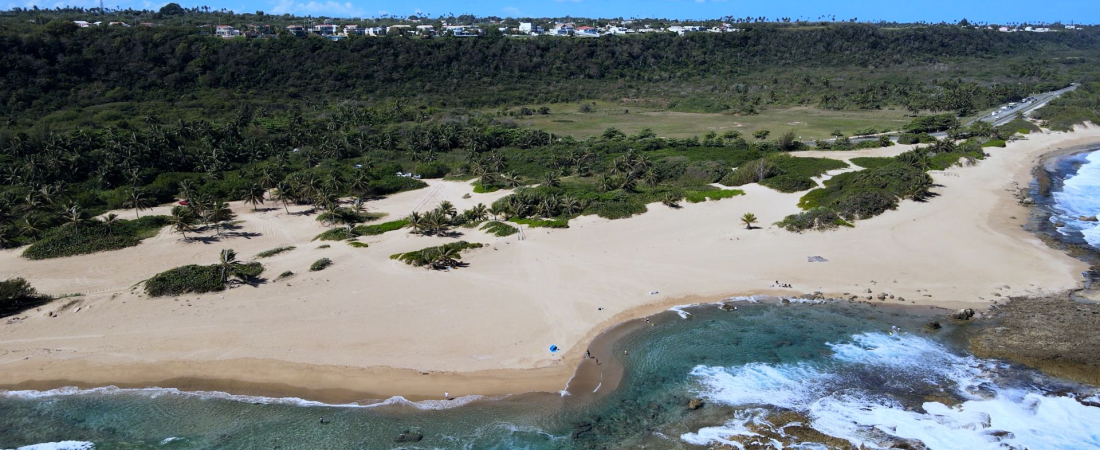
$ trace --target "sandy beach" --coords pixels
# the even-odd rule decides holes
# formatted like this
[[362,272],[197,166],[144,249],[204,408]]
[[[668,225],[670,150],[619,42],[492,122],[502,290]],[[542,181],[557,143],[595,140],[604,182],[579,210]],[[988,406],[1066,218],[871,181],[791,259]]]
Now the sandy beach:
[[[310,242],[327,228],[312,215],[290,214],[271,202],[254,213],[249,205],[234,203],[242,229],[219,240],[186,242],[168,230],[134,248],[56,260],[30,261],[19,256],[22,249],[0,251],[0,277],[24,277],[42,292],[53,295],[79,294],[24,313],[0,325],[0,388],[43,389],[64,386],[175,387],[262,395],[295,396],[333,402],[403,395],[412,398],[563,390],[593,338],[613,325],[682,304],[717,301],[735,295],[797,296],[819,291],[828,297],[889,293],[911,305],[983,308],[1003,297],[1037,295],[1079,287],[1085,264],[1051,248],[1023,229],[1029,211],[1015,201],[1016,186],[1026,186],[1039,157],[1052,151],[1100,143],[1100,127],[1082,127],[1073,133],[1035,133],[1004,148],[986,149],[992,156],[974,166],[933,172],[938,196],[924,203],[906,201],[896,210],[833,232],[793,234],[770,225],[795,211],[801,193],[784,194],[756,185],[744,186],[747,195],[672,209],[654,203],[645,214],[614,222],[589,215],[571,221],[569,230],[525,229],[523,234],[500,238],[465,228],[460,239],[488,245],[463,254],[468,267],[439,273],[389,260],[389,255],[456,240],[414,235],[401,230],[359,240],[370,248],[354,248],[342,242]],[[150,299],[143,294],[138,283],[159,272],[186,264],[213,264],[222,248],[234,248],[243,259],[284,244],[298,249],[265,259],[267,283],[209,294]],[[468,183],[432,180],[427,188],[368,203],[368,211],[389,213],[388,221],[448,200],[461,210],[509,195],[507,191],[476,195]],[[796,155],[847,159],[860,156],[894,156],[912,147],[898,147],[844,152],[801,152]],[[758,216],[760,228],[746,231],[737,218],[748,211]],[[335,264],[322,272],[308,272],[309,264],[324,256]],[[286,280],[272,280],[287,269],[297,274]],[[821,256],[828,262],[807,262],[810,256]],[[143,214],[164,214],[164,205]],[[553,344],[564,350],[555,354],[547,350]],[[789,289],[775,287],[776,281],[794,286]]]

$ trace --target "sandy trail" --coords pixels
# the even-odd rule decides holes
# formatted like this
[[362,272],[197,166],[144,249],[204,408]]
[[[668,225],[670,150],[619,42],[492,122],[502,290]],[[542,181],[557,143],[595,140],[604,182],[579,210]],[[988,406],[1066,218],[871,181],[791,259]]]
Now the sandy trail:
[[[58,260],[27,261],[15,251],[0,252],[0,277],[21,276],[49,294],[85,293],[23,314],[23,321],[0,325],[0,385],[46,387],[67,384],[165,385],[285,393],[326,398],[325,392],[341,392],[340,399],[368,393],[433,396],[445,389],[456,395],[562,389],[591,338],[610,325],[682,302],[714,300],[737,294],[793,295],[821,291],[828,295],[886,292],[918,304],[981,307],[1001,296],[1061,290],[1077,286],[1084,264],[1050,248],[1020,228],[1029,215],[1007,192],[1013,181],[1025,182],[1037,156],[1055,149],[1100,142],[1100,128],[1081,128],[1075,133],[1034,134],[1003,149],[988,149],[992,156],[978,165],[934,174],[939,196],[925,203],[905,201],[899,209],[836,232],[793,234],[769,225],[796,211],[799,194],[783,194],[755,185],[745,186],[746,196],[670,209],[656,203],[643,215],[616,222],[589,216],[578,218],[565,230],[525,229],[525,239],[492,237],[478,230],[461,229],[464,240],[489,244],[463,256],[469,267],[447,272],[432,272],[388,260],[388,255],[455,240],[397,232],[359,239],[371,247],[355,248],[336,241],[326,250],[310,240],[326,228],[303,208],[269,204],[254,213],[250,206],[234,203],[242,229],[256,236],[187,243],[167,231],[135,248]],[[220,249],[233,248],[246,260],[261,251],[283,245],[295,245],[298,249],[263,260],[269,278],[289,269],[297,274],[288,280],[212,294],[150,299],[131,287],[154,274],[184,264],[216,262]],[[508,191],[474,195],[469,183],[429,181],[430,187],[368,203],[368,210],[389,213],[388,221],[448,200],[461,210],[508,195]],[[858,156],[893,156],[909,148],[899,147],[846,152],[803,152],[798,155],[849,159]],[[745,230],[737,219],[747,211],[756,214],[762,229]],[[308,272],[309,264],[324,256],[336,263],[324,272]],[[546,350],[553,343],[566,350],[555,355]],[[794,289],[774,288],[775,280],[794,285]],[[829,262],[809,263],[809,256],[823,256]]]

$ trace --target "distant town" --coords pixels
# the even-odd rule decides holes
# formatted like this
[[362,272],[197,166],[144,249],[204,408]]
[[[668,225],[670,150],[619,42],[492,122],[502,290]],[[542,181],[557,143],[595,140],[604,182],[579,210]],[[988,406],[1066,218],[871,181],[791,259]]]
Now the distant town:
[[[404,36],[425,38],[444,37],[477,37],[495,33],[510,37],[525,37],[548,36],[586,38],[647,33],[674,33],[680,35],[695,33],[734,33],[742,30],[728,23],[710,26],[700,25],[676,25],[664,27],[633,21],[612,22],[596,25],[579,24],[575,22],[522,22],[509,24],[499,21],[487,24],[453,24],[443,21],[436,24],[422,24],[415,20],[408,24],[396,24],[385,26],[366,26],[355,23],[335,23],[329,19],[316,24],[293,24],[283,27],[264,24],[254,24],[237,26],[225,24],[198,25],[206,34],[223,38],[268,38],[283,35],[302,37],[314,36],[336,41],[353,36]],[[1004,32],[1027,32],[1040,33],[1078,30],[1082,27],[1076,25],[1036,26],[998,26],[988,25],[967,27]],[[74,20],[75,24],[82,28],[98,26],[135,26],[124,22],[93,22]],[[138,26],[160,26],[152,22],[141,22]]]

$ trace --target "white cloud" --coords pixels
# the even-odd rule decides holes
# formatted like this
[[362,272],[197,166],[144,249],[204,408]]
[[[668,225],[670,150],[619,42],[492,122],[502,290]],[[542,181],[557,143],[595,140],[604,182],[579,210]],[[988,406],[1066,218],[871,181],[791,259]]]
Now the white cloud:
[[363,9],[350,2],[341,3],[333,0],[321,1],[311,0],[307,2],[296,2],[293,0],[279,0],[275,5],[272,11],[275,14],[283,14],[288,13],[298,15],[329,16],[330,17],[362,17],[367,15]]
[[509,6],[502,9],[502,11],[510,17],[521,17],[522,13],[518,7],[513,6]]

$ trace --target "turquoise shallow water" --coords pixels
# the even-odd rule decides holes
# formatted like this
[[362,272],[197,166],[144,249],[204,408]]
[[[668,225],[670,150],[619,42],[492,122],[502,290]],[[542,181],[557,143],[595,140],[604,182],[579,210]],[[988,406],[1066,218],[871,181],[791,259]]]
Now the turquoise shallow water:
[[[442,408],[445,402],[408,403],[396,398],[379,405],[322,405],[288,399],[281,400],[152,389],[31,392],[0,392],[0,448],[66,441],[40,448],[91,447],[98,449],[255,449],[467,448],[472,449],[687,448],[726,442],[738,444],[729,437],[753,433],[775,411],[796,411],[809,419],[811,427],[872,449],[898,439],[920,440],[931,448],[1100,448],[1100,408],[1086,405],[1099,399],[1092,388],[1058,381],[1018,367],[971,357],[956,349],[949,328],[928,334],[922,326],[929,318],[861,305],[760,304],[740,302],[736,311],[723,311],[711,304],[690,309],[686,319],[672,312],[658,316],[653,325],[624,337],[600,360],[619,359],[627,371],[618,390],[590,403],[556,393],[531,394],[494,399],[462,399],[463,406]],[[406,429],[425,436],[417,443],[395,443],[395,437]],[[707,405],[695,412],[686,407],[690,398],[703,398]],[[824,448],[809,442],[800,448]],[[330,423],[317,423],[323,415]]]

